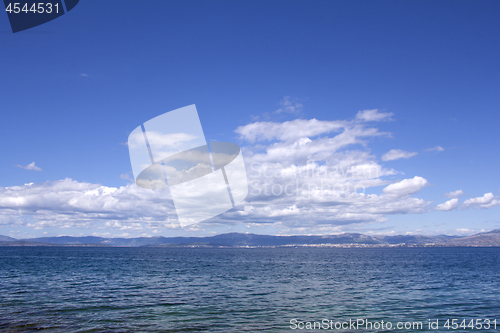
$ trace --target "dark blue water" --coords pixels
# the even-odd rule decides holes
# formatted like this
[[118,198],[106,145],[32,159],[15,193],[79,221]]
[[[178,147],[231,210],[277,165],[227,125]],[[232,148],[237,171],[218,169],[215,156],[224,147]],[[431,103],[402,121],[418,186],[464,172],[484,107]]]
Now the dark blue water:
[[[389,322],[423,322],[423,329],[401,330],[408,332],[454,331],[442,327],[446,319],[482,319],[497,320],[499,326],[481,331],[500,332],[500,248],[405,248],[353,249],[320,248],[230,249],[199,249],[38,247],[0,247],[0,332],[200,332],[313,331],[294,329],[290,322],[319,322],[324,319],[340,322],[359,319]],[[429,330],[428,319],[439,320],[439,330]],[[369,332],[393,332],[397,329],[374,329]],[[360,332],[362,328],[341,330],[336,332]],[[480,331],[458,329],[457,331]]]

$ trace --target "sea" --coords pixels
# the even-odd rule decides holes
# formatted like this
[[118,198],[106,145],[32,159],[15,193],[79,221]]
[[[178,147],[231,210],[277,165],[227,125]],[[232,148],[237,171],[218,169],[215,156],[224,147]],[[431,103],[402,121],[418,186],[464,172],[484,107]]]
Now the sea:
[[126,248],[104,247],[0,247],[0,332],[328,332],[500,332],[500,248],[320,248],[300,247],[274,248]]

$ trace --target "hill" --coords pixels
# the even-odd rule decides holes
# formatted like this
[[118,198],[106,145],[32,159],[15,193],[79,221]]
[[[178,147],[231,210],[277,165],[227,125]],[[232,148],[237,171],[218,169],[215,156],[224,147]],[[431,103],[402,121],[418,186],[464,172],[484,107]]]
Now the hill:
[[11,237],[5,236],[0,235],[0,242],[5,242],[16,241],[16,239]]
[[384,236],[372,236],[356,233],[349,233],[334,235],[288,236],[281,236],[235,233],[230,233],[206,237],[149,237],[127,238],[106,238],[90,236],[82,237],[61,236],[57,237],[45,237],[19,240],[5,236],[0,236],[0,246],[87,246],[150,247],[190,247],[194,246],[219,247],[265,247],[288,246],[370,246],[374,247],[393,246],[477,246],[500,247],[500,229],[491,231],[464,237],[440,235],[436,236],[408,235]]

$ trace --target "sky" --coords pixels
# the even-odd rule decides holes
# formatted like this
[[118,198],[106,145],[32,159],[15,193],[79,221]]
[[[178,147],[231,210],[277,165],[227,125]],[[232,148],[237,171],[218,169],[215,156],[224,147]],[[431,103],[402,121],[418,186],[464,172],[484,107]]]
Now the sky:
[[[6,14],[0,14],[0,87],[2,127],[0,134],[0,234],[17,238],[66,235],[116,237],[165,236],[203,236],[232,232],[244,232],[279,235],[358,233],[385,234],[467,235],[500,228],[499,126],[500,122],[500,3],[496,1],[231,1],[110,1],[82,0],[71,12],[45,24],[13,34]],[[250,190],[243,202],[227,212],[197,224],[180,227],[172,201],[164,192],[140,188],[134,182],[127,143],[129,134],[142,123],[164,113],[195,103],[206,140],[232,142],[241,146]]]

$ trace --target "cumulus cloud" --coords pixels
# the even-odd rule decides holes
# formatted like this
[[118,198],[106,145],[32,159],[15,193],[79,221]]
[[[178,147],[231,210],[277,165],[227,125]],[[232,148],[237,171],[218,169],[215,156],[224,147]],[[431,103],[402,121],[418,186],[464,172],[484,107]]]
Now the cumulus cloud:
[[419,153],[415,152],[408,152],[403,150],[397,149],[393,149],[388,152],[381,157],[382,161],[390,161],[400,159],[407,159],[417,155]]
[[38,171],[44,171],[41,168],[35,165],[35,162],[33,162],[25,166],[23,166],[18,164],[17,167],[22,168],[27,170]]
[[[392,114],[381,115],[373,110],[359,112],[356,120],[336,120],[298,119],[282,122],[255,122],[237,128],[236,132],[241,140],[249,185],[249,194],[243,203],[232,210],[197,225],[188,226],[192,230],[208,226],[226,226],[243,223],[251,227],[272,226],[286,233],[338,232],[342,226],[363,223],[384,222],[391,214],[418,214],[429,210],[430,202],[412,196],[429,184],[425,178],[417,176],[392,183],[386,177],[397,175],[398,171],[381,166],[368,148],[371,139],[382,136],[390,137],[389,133],[382,132],[367,121],[387,120]],[[62,227],[89,227],[99,223],[105,228],[125,231],[129,233],[151,227],[176,229],[180,228],[172,201],[168,191],[156,191],[139,188],[135,184],[119,187],[109,187],[66,179],[61,181],[4,188],[0,188],[0,221],[41,228],[49,226]],[[11,219],[20,215],[27,218]]]
[[387,113],[381,112],[380,113],[378,109],[370,109],[372,110],[367,110],[359,111],[356,116],[356,120],[362,122],[388,121],[392,119],[393,113]]
[[4,220],[10,216],[32,217],[32,219],[18,219],[17,224],[24,224],[28,226],[41,227],[45,226],[62,227],[80,226],[88,227],[99,221],[105,221],[113,227],[128,228],[125,224],[136,223],[160,223],[165,224],[170,219],[175,219],[175,212],[168,193],[161,191],[144,190],[133,184],[119,188],[81,182],[70,179],[66,179],[58,181],[0,188],[0,220]]
[[308,138],[315,137],[319,135],[339,131],[345,129],[348,125],[348,123],[344,121],[322,121],[315,119],[306,120],[304,119],[294,119],[296,120],[279,123],[280,122],[257,122],[238,127],[235,131],[239,136],[241,140],[247,141],[251,143],[277,140],[279,141],[288,142],[303,138]]
[[459,206],[458,199],[459,198],[454,198],[442,204],[437,205],[436,210],[443,211],[450,211],[455,209]]
[[410,195],[418,192],[424,187],[428,185],[428,181],[422,177],[416,176],[410,179],[405,179],[399,182],[389,185],[383,189],[383,193],[388,194],[401,196],[404,195]]
[[500,205],[500,200],[496,199],[492,192],[484,194],[482,197],[478,197],[465,200],[463,204],[467,209],[469,207],[474,208],[489,208]]
[[[385,221],[390,214],[422,213],[427,210],[429,202],[411,196],[429,183],[423,177],[417,177],[392,184],[383,177],[397,174],[396,170],[384,168],[376,162],[376,158],[365,149],[371,138],[391,135],[359,121],[387,120],[392,114],[380,115],[374,112],[360,112],[357,121],[334,120],[328,121],[299,119],[285,122],[256,122],[237,128],[236,132],[243,141],[254,145],[243,146],[249,181],[249,193],[244,206],[238,210],[229,212],[223,215],[226,219],[236,219],[253,224],[271,223],[296,232],[303,230],[319,230],[320,226],[341,226],[355,223],[378,222]],[[386,185],[381,194],[366,194],[367,189]]]
[[440,152],[445,150],[444,148],[440,146],[435,146],[437,147],[424,149],[427,151],[438,151]]
[[[485,209],[490,208],[496,206],[500,206],[500,201],[491,193],[487,193],[480,197],[471,198],[464,201],[460,208],[464,209],[471,208],[476,208]],[[456,209],[460,206],[459,202],[458,197],[464,194],[463,190],[458,190],[444,194],[446,196],[453,199],[449,200],[442,204],[437,205],[436,210],[444,211],[448,211]]]
[[464,191],[460,189],[461,190],[458,190],[450,192],[444,194],[445,197],[452,198],[456,198],[464,194]]

